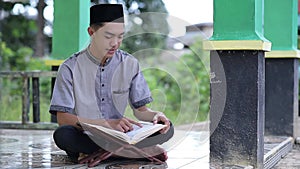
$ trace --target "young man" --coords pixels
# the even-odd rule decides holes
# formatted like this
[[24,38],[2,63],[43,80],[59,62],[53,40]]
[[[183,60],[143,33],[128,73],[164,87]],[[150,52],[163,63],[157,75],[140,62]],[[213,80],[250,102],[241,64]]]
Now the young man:
[[[112,128],[124,132],[132,130],[132,124],[141,125],[134,120],[124,117],[124,111],[129,102],[137,119],[144,121],[150,121],[154,123],[162,123],[166,125],[161,131],[140,142],[136,146],[142,149],[164,143],[173,136],[174,130],[169,120],[162,112],[154,111],[145,106],[152,101],[150,91],[141,71],[137,60],[129,54],[119,49],[124,36],[124,28],[123,9],[121,4],[103,4],[99,5],[95,5],[90,8],[90,25],[88,28],[88,33],[91,38],[91,42],[87,48],[73,55],[62,64],[59,69],[54,88],[49,112],[56,115],[59,126],[54,133],[54,140],[58,147],[65,151],[71,158],[76,160],[79,156],[79,153],[90,154],[96,152],[100,149],[107,149],[111,143],[109,140],[101,139],[101,143],[96,143],[78,127],[77,123],[86,122]],[[168,158],[164,156],[159,159],[164,161]]]

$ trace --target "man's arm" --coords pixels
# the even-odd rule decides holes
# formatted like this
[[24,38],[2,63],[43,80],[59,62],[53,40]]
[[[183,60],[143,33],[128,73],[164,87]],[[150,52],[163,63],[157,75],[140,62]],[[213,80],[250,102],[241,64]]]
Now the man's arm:
[[80,126],[78,126],[78,123],[83,122],[98,125],[100,125],[104,127],[110,128],[123,132],[125,132],[133,130],[133,128],[132,124],[135,124],[141,127],[141,124],[133,120],[127,118],[115,119],[88,119],[79,117],[73,114],[62,112],[57,112],[57,120],[59,125],[70,125],[80,128]]
[[57,112],[57,121],[60,126],[63,125],[71,125],[76,127],[80,127],[77,124],[78,121],[79,123],[79,119],[76,115],[68,113],[62,112]]
[[134,114],[139,120],[146,121],[151,121],[155,124],[161,122],[167,126],[160,131],[161,133],[165,133],[169,130],[170,126],[170,122],[168,118],[164,115],[164,113],[158,111],[154,111],[147,107],[147,106],[143,106],[136,109],[134,109]]

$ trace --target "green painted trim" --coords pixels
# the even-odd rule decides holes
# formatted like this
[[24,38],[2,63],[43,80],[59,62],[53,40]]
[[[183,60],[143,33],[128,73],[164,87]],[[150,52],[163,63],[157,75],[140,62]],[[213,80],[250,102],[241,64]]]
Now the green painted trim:
[[266,38],[272,42],[272,50],[297,50],[297,40],[298,32],[297,33],[298,26],[298,0],[265,0],[265,4],[264,27],[264,34]]
[[203,49],[206,50],[255,50],[270,51],[271,49],[271,45],[272,45],[269,41],[257,40],[219,40],[217,41],[212,40],[208,41],[204,41],[203,44]]
[[274,51],[266,52],[265,54],[265,58],[300,58],[300,54],[299,50],[293,50],[287,51],[288,50],[279,51],[281,50],[276,51],[276,50]]
[[45,63],[47,66],[59,66],[65,61],[63,60],[46,60]]
[[79,13],[79,38],[78,45],[79,49],[77,50],[81,50],[85,48],[89,45],[90,39],[90,37],[87,31],[89,25],[90,15],[89,16],[90,3],[88,3],[84,1],[80,0]]
[[258,40],[269,41],[264,38],[263,33],[263,0],[214,0],[214,32],[211,40]]

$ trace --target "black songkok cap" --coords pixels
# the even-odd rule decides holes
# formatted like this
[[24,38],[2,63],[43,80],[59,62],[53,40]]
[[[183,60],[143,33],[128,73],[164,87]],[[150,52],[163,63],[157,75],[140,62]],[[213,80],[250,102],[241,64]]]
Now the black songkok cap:
[[100,5],[95,5],[90,8],[90,25],[105,22],[115,22],[124,23],[124,19],[123,8],[121,4],[98,4]]

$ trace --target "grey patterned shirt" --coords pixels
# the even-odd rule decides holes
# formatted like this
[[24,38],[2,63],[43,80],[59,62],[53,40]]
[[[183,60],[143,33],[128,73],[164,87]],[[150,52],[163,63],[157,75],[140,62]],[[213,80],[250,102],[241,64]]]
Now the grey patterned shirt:
[[129,102],[134,108],[138,108],[152,101],[151,93],[140,69],[137,59],[121,50],[117,50],[112,58],[107,61],[104,66],[101,66],[99,61],[91,55],[87,48],[86,49],[75,54],[66,60],[59,68],[59,69],[54,88],[49,112],[54,114],[58,111],[75,114],[75,115],[91,119],[117,119],[122,117]]

